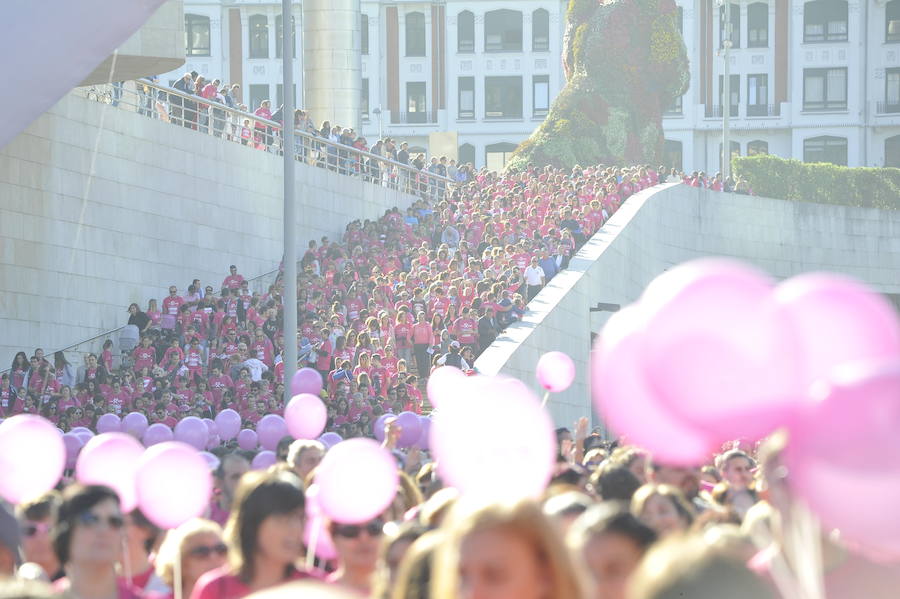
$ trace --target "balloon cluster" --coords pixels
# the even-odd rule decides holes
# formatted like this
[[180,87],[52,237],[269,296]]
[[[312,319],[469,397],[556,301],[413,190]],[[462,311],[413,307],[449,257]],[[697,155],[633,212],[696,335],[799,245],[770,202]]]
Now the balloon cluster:
[[592,385],[596,409],[616,432],[652,452],[658,460],[679,464],[705,463],[724,441],[740,438],[758,440],[782,427],[788,430],[789,442],[785,456],[793,487],[828,525],[840,529],[849,540],[879,551],[900,555],[900,523],[888,523],[877,515],[900,501],[900,436],[895,435],[900,423],[900,323],[892,306],[882,297],[852,279],[832,274],[806,274],[779,283],[741,263],[718,259],[703,259],[678,266],[655,278],[638,301],[611,317],[598,339],[592,359]]

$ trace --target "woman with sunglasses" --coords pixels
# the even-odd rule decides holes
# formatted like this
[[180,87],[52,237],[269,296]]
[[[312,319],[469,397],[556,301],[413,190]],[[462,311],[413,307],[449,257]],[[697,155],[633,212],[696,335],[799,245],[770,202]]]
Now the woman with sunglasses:
[[252,593],[290,581],[307,578],[309,575],[296,569],[294,564],[303,554],[303,531],[305,520],[305,498],[299,478],[290,471],[275,472],[255,471],[244,475],[237,490],[225,534],[229,548],[228,565],[205,574],[198,580],[191,593],[191,599],[239,599]]
[[380,517],[365,523],[349,525],[333,522],[330,526],[330,532],[337,554],[337,568],[328,578],[329,582],[366,596],[370,595],[385,521]]
[[222,528],[215,522],[199,518],[195,518],[170,531],[159,549],[156,560],[156,574],[173,590],[177,582],[174,577],[176,560],[180,560],[182,597],[189,598],[197,581],[203,574],[225,565],[228,549],[223,540]]
[[56,588],[68,596],[83,599],[135,599],[141,596],[124,580],[117,577],[116,566],[121,557],[125,523],[116,492],[106,486],[73,484],[64,491],[57,515],[57,519],[51,531],[54,550],[67,576],[56,582]]

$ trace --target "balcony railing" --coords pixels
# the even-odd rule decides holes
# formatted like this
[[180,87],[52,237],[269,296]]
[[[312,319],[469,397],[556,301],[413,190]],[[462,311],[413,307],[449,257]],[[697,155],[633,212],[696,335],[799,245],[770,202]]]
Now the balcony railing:
[[[151,119],[158,120],[202,134],[217,137],[224,141],[244,146],[248,149],[283,155],[282,127],[280,123],[229,107],[210,99],[188,94],[144,80],[139,81],[79,88],[75,91],[91,100],[112,105],[121,110],[133,112]],[[352,146],[329,140],[309,130],[295,129],[294,156],[296,160],[346,176],[358,177],[367,182],[410,194],[436,197],[443,194],[453,183],[451,179],[406,165]]]
[[780,116],[780,104],[748,104],[746,107],[746,117],[773,117]]
[[434,124],[438,123],[438,118],[437,111],[430,111],[404,112],[391,112],[391,124]]
[[900,103],[894,102],[880,101],[876,103],[876,114],[880,115],[891,114],[896,114],[900,113]]
[[[706,105],[705,112],[705,118],[723,118],[723,105]],[[736,103],[730,106],[730,117],[738,117],[739,113],[739,107]]]

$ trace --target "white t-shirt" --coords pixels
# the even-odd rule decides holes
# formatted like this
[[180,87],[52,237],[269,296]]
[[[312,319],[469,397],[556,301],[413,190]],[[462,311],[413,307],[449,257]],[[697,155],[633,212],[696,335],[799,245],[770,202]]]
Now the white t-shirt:
[[527,285],[531,286],[542,285],[542,278],[546,275],[540,266],[529,266],[524,270],[524,275]]

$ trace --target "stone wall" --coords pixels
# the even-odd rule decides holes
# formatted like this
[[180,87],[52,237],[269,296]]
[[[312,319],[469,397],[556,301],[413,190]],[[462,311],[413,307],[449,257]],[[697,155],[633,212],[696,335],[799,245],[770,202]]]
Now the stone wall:
[[658,274],[683,261],[704,256],[727,256],[751,262],[779,279],[809,271],[826,270],[852,275],[886,294],[900,293],[900,212],[843,207],[710,192],[676,183],[645,190],[630,199],[574,258],[568,270],[556,276],[529,305],[525,320],[509,328],[476,362],[477,369],[488,374],[504,373],[535,385],[534,368],[541,353],[557,349],[569,354],[577,365],[577,380],[567,392],[553,395],[548,405],[558,426],[570,426],[580,416],[591,415],[589,356],[592,334],[599,332],[609,313],[590,313],[590,308],[600,302],[625,305],[637,299],[645,286]]
[[[16,350],[59,349],[127,322],[126,307],[133,301],[145,307],[147,298],[164,298],[168,285],[176,284],[183,293],[194,278],[218,288],[233,262],[248,279],[276,269],[282,257],[282,158],[86,99],[71,93],[0,151],[0,371],[9,365]],[[377,218],[394,205],[406,209],[414,197],[300,163],[296,167],[298,249],[302,254],[309,239],[338,238],[353,219]]]

